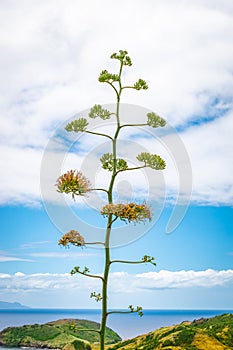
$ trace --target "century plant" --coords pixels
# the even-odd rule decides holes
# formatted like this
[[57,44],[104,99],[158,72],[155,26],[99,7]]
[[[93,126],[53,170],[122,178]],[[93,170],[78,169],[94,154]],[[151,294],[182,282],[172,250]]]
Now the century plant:
[[120,50],[119,53],[113,53],[110,58],[119,61],[119,70],[117,74],[113,74],[103,69],[98,78],[99,82],[108,84],[114,91],[116,95],[116,109],[114,114],[97,103],[89,110],[88,118],[100,118],[107,121],[113,114],[115,118],[115,132],[113,137],[108,134],[95,132],[87,129],[89,124],[87,118],[79,118],[68,123],[65,129],[69,132],[80,132],[98,135],[111,140],[111,152],[103,154],[100,160],[103,169],[112,173],[107,188],[92,188],[89,180],[79,170],[71,170],[59,177],[56,184],[58,192],[71,194],[73,199],[77,196],[83,196],[91,191],[103,191],[107,197],[107,204],[101,209],[100,214],[107,219],[105,237],[104,242],[86,242],[82,235],[74,229],[63,235],[59,242],[60,245],[65,246],[73,245],[81,247],[91,244],[98,244],[103,245],[105,253],[104,270],[102,275],[91,274],[88,267],[81,268],[77,265],[72,269],[71,274],[73,275],[78,273],[87,277],[100,279],[102,286],[102,293],[92,292],[90,296],[102,304],[102,308],[101,321],[99,330],[93,330],[99,332],[100,342],[100,350],[103,350],[105,346],[105,336],[107,319],[110,314],[115,313],[132,313],[136,312],[141,316],[143,315],[141,306],[134,307],[130,304],[127,311],[108,311],[108,283],[110,268],[113,263],[138,264],[149,263],[156,265],[153,257],[145,255],[139,261],[117,260],[111,260],[110,238],[113,225],[118,219],[128,223],[135,223],[144,222],[151,219],[151,208],[146,202],[138,203],[114,203],[113,197],[115,180],[119,173],[127,171],[132,171],[148,167],[157,170],[163,170],[166,165],[164,160],[158,155],[145,152],[140,153],[136,158],[140,162],[138,166],[133,167],[129,167],[126,160],[118,157],[117,150],[117,142],[120,131],[125,127],[144,126],[149,126],[153,128],[164,127],[166,124],[165,120],[153,112],[147,113],[147,119],[139,124],[125,124],[121,122],[120,113],[120,104],[122,92],[126,89],[143,90],[148,89],[148,85],[144,80],[140,79],[132,85],[122,85],[122,74],[124,66],[131,66],[132,63],[127,51]]

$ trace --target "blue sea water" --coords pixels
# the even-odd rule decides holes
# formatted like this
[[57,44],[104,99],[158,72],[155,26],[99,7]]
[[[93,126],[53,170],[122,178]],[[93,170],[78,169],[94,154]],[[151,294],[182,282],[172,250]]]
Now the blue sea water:
[[[109,316],[108,322],[108,326],[118,333],[123,339],[129,338],[154,330],[163,326],[167,326],[179,323],[183,321],[193,321],[194,319],[198,319],[202,317],[208,318],[225,313],[233,313],[233,310],[143,310],[144,314],[142,318],[135,314],[130,314],[126,315],[120,314],[113,314]],[[63,309],[30,309],[8,310],[1,309],[0,312],[0,330],[10,326],[19,326],[29,324],[40,324],[55,320],[68,318],[79,319],[86,319],[99,322],[100,320],[101,311],[92,309],[73,310]],[[7,348],[1,347],[1,350],[6,350]]]

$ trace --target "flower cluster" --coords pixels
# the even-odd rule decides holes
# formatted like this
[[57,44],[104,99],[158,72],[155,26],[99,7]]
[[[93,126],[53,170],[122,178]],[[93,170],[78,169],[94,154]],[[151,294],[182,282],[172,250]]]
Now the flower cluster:
[[136,308],[131,305],[129,305],[128,310],[129,308],[130,312],[134,312],[138,313],[138,314],[141,318],[143,315],[142,307],[141,306],[137,306]]
[[100,293],[93,292],[90,294],[90,298],[94,298],[96,301],[97,302],[101,301],[103,299]]
[[85,266],[83,270],[81,271],[79,266],[75,266],[71,271],[70,274],[73,275],[77,273],[79,273],[85,275],[90,272],[89,268]]
[[87,192],[90,191],[90,182],[81,172],[73,170],[71,170],[66,173],[58,178],[56,183],[57,189],[58,192],[63,193],[70,193],[72,194],[72,198],[74,198],[74,195],[83,195]]
[[128,57],[128,52],[123,50],[119,50],[119,54],[115,53],[112,54],[110,58],[113,59],[117,59],[121,62],[122,62],[123,65],[130,66],[132,65],[132,62],[129,56]]
[[106,70],[102,70],[104,71],[101,71],[99,78],[98,77],[99,82],[107,82],[112,84],[112,83],[120,80],[120,79],[119,75],[110,73]]
[[106,109],[105,109],[100,105],[95,104],[90,110],[89,114],[87,115],[91,118],[94,119],[98,117],[99,117],[104,120],[109,119],[111,115],[111,112]]
[[83,237],[80,234],[80,233],[74,230],[71,230],[64,235],[62,237],[58,242],[59,245],[68,246],[70,245],[68,244],[72,244],[76,246],[85,246],[85,242]]
[[134,84],[134,88],[137,90],[139,90],[144,89],[144,90],[148,89],[148,86],[145,80],[141,79],[137,79],[139,80]]
[[148,125],[154,128],[160,127],[164,127],[166,125],[166,121],[153,112],[149,113],[147,113],[147,125]]
[[70,132],[74,131],[75,132],[82,132],[86,131],[86,127],[88,126],[88,123],[86,119],[84,118],[79,118],[79,119],[71,121],[70,124],[69,122],[65,128],[66,131]]
[[160,156],[155,154],[151,154],[147,152],[141,152],[137,157],[138,160],[142,162],[144,162],[145,166],[149,167],[156,170],[161,170],[165,169],[166,165],[166,163]]
[[[105,153],[100,159],[100,160],[102,164],[103,169],[105,169],[109,171],[113,171],[114,167],[113,153]],[[118,158],[117,160],[116,158],[116,170],[119,171],[127,170],[128,166],[127,162],[123,159]]]
[[147,220],[151,220],[151,212],[149,207],[145,204],[140,204],[132,203],[124,204],[121,203],[117,204],[109,204],[104,206],[101,211],[101,215],[106,216],[113,215],[117,217],[126,222],[138,222]]

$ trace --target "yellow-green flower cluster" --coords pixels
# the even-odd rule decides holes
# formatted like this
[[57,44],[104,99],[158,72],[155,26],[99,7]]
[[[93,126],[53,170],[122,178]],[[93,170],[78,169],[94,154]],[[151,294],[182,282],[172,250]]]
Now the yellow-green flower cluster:
[[71,170],[66,173],[58,178],[56,183],[57,189],[58,192],[63,193],[71,193],[74,199],[74,195],[83,195],[89,191],[90,191],[90,182],[81,172],[73,170]]
[[117,217],[126,222],[139,222],[147,220],[151,220],[151,213],[150,209],[145,203],[141,204],[131,203],[125,204],[119,203],[117,204],[109,204],[104,206],[101,211],[101,215],[108,217],[109,215],[113,215]]
[[77,246],[85,246],[85,242],[83,237],[80,234],[80,233],[74,230],[71,230],[64,235],[61,238],[58,242],[59,245],[68,246],[71,244]]

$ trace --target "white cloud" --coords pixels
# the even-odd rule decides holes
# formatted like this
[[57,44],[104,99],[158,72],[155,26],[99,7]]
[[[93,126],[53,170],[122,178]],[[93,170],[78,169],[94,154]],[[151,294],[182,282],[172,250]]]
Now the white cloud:
[[88,290],[94,286],[98,286],[98,283],[94,280],[80,276],[80,278],[76,278],[67,273],[65,274],[59,274],[41,273],[26,275],[21,274],[17,273],[17,275],[12,275],[0,274],[1,281],[0,290],[5,291],[6,289],[12,292],[20,292],[21,290],[25,292],[34,292],[42,290],[52,291],[53,290],[67,290],[72,289],[77,290],[81,289]]
[[20,272],[16,272],[15,275],[17,277],[23,277],[26,275],[24,273]]
[[[97,82],[98,73],[106,67],[115,68],[115,63],[108,59],[111,53],[121,48],[128,50],[134,63],[132,70],[128,69],[124,78],[133,82],[139,77],[145,78],[148,82],[150,89],[144,93],[127,91],[123,98],[124,102],[143,105],[160,113],[174,126],[184,126],[192,121],[206,119],[215,115],[225,115],[226,124],[217,120],[208,125],[202,125],[190,128],[181,134],[191,158],[194,182],[193,200],[215,204],[232,204],[232,192],[230,175],[232,171],[229,150],[232,146],[230,134],[230,119],[226,113],[231,108],[233,37],[232,4],[228,1],[197,1],[181,2],[176,0],[162,1],[152,1],[126,0],[121,6],[113,0],[96,2],[89,0],[84,3],[71,0],[68,6],[65,0],[59,2],[51,1],[33,3],[25,1],[19,3],[1,2],[2,15],[0,41],[1,51],[0,117],[1,187],[1,204],[10,203],[23,203],[29,205],[38,205],[40,200],[39,177],[42,153],[52,132],[61,123],[77,112],[90,107],[95,103],[106,103],[113,102],[113,94],[110,90]],[[174,192],[174,177],[172,171],[167,184],[170,193]],[[113,21],[113,16],[118,19],[117,32]],[[213,143],[220,146],[213,155]]]
[[209,269],[202,271],[192,271],[194,270],[185,271],[185,270],[173,272],[164,270],[157,272],[150,272],[137,275],[138,281],[140,286],[140,280],[144,289],[173,288],[179,288],[202,287],[206,287],[223,286],[233,282],[233,270],[226,270],[218,271]]
[[16,261],[14,262],[18,261],[33,262],[33,260],[25,258],[23,258],[12,256],[6,256],[2,255],[4,256],[0,256],[0,262],[7,262]]
[[197,287],[202,287],[211,288],[217,286],[226,286],[233,283],[233,270],[229,270],[217,271],[210,269],[202,271],[195,271],[191,270],[187,271],[184,270],[180,271],[172,271],[162,270],[158,272],[150,272],[139,274],[132,275],[126,272],[113,274],[111,276],[111,291],[115,293],[121,292],[134,293],[135,291],[139,292],[141,291],[167,289],[179,289]]
[[1,168],[1,185],[0,189],[1,197],[0,204],[9,203],[13,204],[16,203],[23,203],[33,205],[37,205],[40,194],[39,182],[40,170],[40,163],[42,155],[40,151],[32,148],[17,148],[4,145],[1,148],[1,156],[0,160]]
[[37,241],[35,242],[31,242],[25,243],[20,245],[20,249],[27,249],[38,248],[38,246],[44,245],[48,245],[48,244],[52,242],[50,241]]
[[[138,274],[130,274],[126,272],[116,272],[110,274],[110,280],[109,289],[111,293],[133,293],[144,291],[166,289],[178,289],[198,287],[209,288],[220,286],[228,286],[233,284],[233,270],[222,270],[218,271],[210,269],[202,271],[185,270],[179,271],[172,271],[162,270],[158,272],[150,272]],[[6,289],[12,292],[20,292],[21,290],[29,292],[34,292],[40,290],[52,291],[55,290],[76,290],[85,291],[93,290],[93,288],[100,288],[100,281],[80,275],[72,276],[69,274],[54,274],[48,273],[26,274],[19,272],[13,275],[5,274],[0,274],[0,289],[3,293]]]
[[233,186],[231,173],[233,173],[232,152],[232,148],[233,144],[232,140],[233,130],[233,122],[232,124],[233,113],[229,113],[224,116],[204,126],[197,126],[189,129],[181,135],[190,157],[192,163],[193,179],[193,188],[192,199],[197,202],[201,203],[224,204],[228,204],[232,205],[233,201]]
[[82,257],[86,257],[95,256],[98,254],[94,254],[88,253],[90,254],[85,253],[81,253],[67,252],[68,253],[60,252],[37,252],[39,253],[34,253],[28,254],[33,257],[50,258],[59,258],[63,259],[66,258],[70,259],[74,259]]
[[[25,251],[24,256],[19,256],[19,254],[14,254],[16,255],[11,254],[6,251],[0,251],[0,263],[11,262],[34,262],[39,260],[35,258],[47,258],[52,259],[56,258],[61,259],[74,260],[78,258],[86,258],[95,256],[95,257],[99,255],[98,253],[92,253],[76,252],[68,251],[66,252],[62,251],[38,252],[26,252]],[[38,248],[38,244],[39,245],[46,243],[46,241],[42,242],[35,242],[28,244],[30,245],[25,244],[20,247],[21,250],[34,248]],[[16,274],[18,277],[21,272],[20,272]]]

